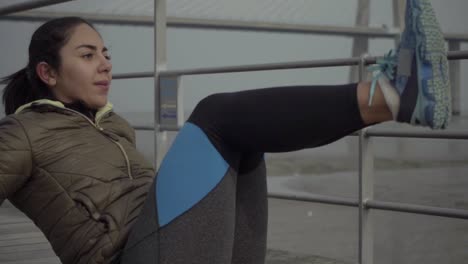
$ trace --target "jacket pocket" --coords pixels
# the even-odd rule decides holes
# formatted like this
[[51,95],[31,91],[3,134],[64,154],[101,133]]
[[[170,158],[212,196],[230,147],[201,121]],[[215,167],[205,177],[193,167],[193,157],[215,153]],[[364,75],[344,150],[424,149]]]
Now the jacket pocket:
[[96,207],[90,198],[78,192],[75,196],[74,200],[77,206],[81,212],[96,223],[96,225],[102,232],[107,233],[111,230],[115,229],[116,224],[112,217],[106,214],[102,214]]

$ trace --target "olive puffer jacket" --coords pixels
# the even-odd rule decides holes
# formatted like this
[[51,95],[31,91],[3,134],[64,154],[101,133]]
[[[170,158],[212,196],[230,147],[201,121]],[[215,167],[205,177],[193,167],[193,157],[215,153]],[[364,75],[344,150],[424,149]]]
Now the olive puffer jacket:
[[115,260],[123,248],[130,230],[142,207],[155,174],[153,166],[137,151],[135,143],[135,132],[126,121],[114,112],[110,103],[98,111],[94,121],[79,112],[65,107],[61,102],[48,100],[39,100],[19,108],[16,113],[0,120],[0,205],[6,198],[35,222],[48,239],[56,253],[64,264],[107,263]]

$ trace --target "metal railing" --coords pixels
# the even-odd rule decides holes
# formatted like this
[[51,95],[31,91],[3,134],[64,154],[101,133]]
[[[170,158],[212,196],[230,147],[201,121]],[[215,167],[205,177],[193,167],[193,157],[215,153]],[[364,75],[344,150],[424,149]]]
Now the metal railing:
[[[159,14],[164,22],[160,29],[156,31],[156,35],[166,31],[166,27],[179,28],[214,29],[242,31],[312,34],[317,35],[345,36],[352,37],[381,38],[398,39],[400,29],[388,27],[361,27],[320,25],[262,22],[231,20],[207,19],[193,18],[167,17],[166,10]],[[0,20],[25,21],[45,21],[54,18],[64,16],[80,16],[92,22],[104,24],[117,25],[129,25],[158,27],[154,22],[154,16],[129,16],[118,14],[91,14],[67,12],[56,13],[52,12],[19,12],[34,8],[61,3],[73,1],[74,0],[36,0],[22,3],[0,8]],[[461,113],[460,88],[461,79],[460,68],[460,62],[454,61],[450,64],[451,70],[450,78],[453,84],[452,89],[453,99],[452,104],[453,108],[453,112],[456,116]],[[446,33],[445,38],[449,46],[449,50],[461,50],[461,42],[468,42],[468,34]],[[158,43],[155,39],[155,46],[160,46],[165,40]],[[158,63],[156,60],[155,64],[165,67],[166,63]],[[162,48],[160,54],[166,55],[165,48]],[[165,39],[165,33],[161,34]]]
[[0,16],[4,16],[10,14],[24,11],[39,8],[62,3],[73,1],[74,0],[33,0],[35,1],[30,1],[11,5],[1,8],[0,9]]
[[[236,66],[218,67],[197,68],[177,70],[167,70],[159,72],[161,78],[177,77],[191,75],[199,75],[214,74],[246,72],[280,70],[293,69],[316,68],[349,66],[359,66],[361,62],[362,58],[358,57],[353,58],[330,59],[326,60],[313,60],[278,63],[257,64]],[[114,74],[112,79],[152,78],[154,77],[154,72],[137,72],[133,73]],[[448,60],[459,60],[468,58],[468,51],[452,51],[447,54]],[[365,65],[374,64],[379,57],[366,57],[364,60]]]
[[[435,216],[463,219],[468,219],[468,210],[427,206],[412,204],[398,203],[374,200],[373,195],[374,189],[373,185],[374,179],[373,167],[374,156],[372,150],[372,137],[399,137],[412,138],[468,140],[468,132],[458,131],[417,131],[374,128],[368,128],[355,135],[359,136],[359,200],[333,196],[311,195],[295,195],[284,193],[269,193],[268,197],[273,198],[302,201],[344,206],[359,207],[359,264],[373,263],[373,241],[372,232],[373,224],[369,215],[370,209],[375,209]],[[173,71],[159,71],[160,79],[169,78],[177,78],[187,75],[212,74],[239,72],[289,69],[294,68],[306,68],[333,67],[355,65],[360,66],[361,76],[365,75],[367,65],[375,63],[376,58],[364,56],[360,58],[355,58],[285,63],[239,66],[216,68],[193,69]],[[449,52],[447,57],[451,60],[468,59],[468,51]],[[160,131],[179,131],[180,126],[159,125]],[[140,127],[140,129],[153,130],[153,127]]]
[[[373,263],[373,224],[369,216],[370,209],[374,209],[437,216],[464,219],[468,219],[468,211],[458,209],[426,206],[373,200],[374,170],[373,137],[399,137],[464,140],[468,139],[468,133],[456,131],[422,131],[394,130],[374,128],[367,128],[353,135],[359,137],[359,198],[355,199],[340,197],[309,194],[310,195],[297,195],[285,193],[268,193],[269,198],[285,199],[353,207],[359,208],[359,263],[364,264]],[[153,72],[119,74],[115,75],[114,79],[149,78],[155,78],[155,127],[138,126],[134,129],[155,131],[155,151],[156,169],[158,165],[158,134],[162,131],[176,131],[180,129],[180,124],[172,125],[161,123],[161,99],[161,89],[163,80],[189,75],[213,74],[226,73],[291,69],[348,66],[359,66],[362,81],[367,65],[375,63],[376,58],[364,56],[356,58],[265,64],[211,68],[204,68],[170,71],[166,70],[167,61],[166,42],[166,31],[169,24],[166,15],[166,0],[154,0],[155,4],[154,13],[152,24],[155,28],[155,67]],[[253,30],[259,31],[298,32],[327,33],[318,28],[312,30],[293,26],[289,27],[278,24],[272,24],[261,26],[218,21],[214,23],[207,21],[184,20],[173,24],[173,26]],[[0,15],[3,15],[58,3],[70,1],[71,0],[44,0],[42,1],[33,1],[4,8],[0,8]],[[329,28],[329,34],[375,37],[396,37],[396,32],[373,32],[369,29],[365,29],[356,31],[339,29],[334,31]],[[448,53],[448,59],[453,60],[468,59],[468,51],[453,51]],[[468,41],[468,36],[453,34],[453,42],[448,43],[453,47],[460,48],[459,41]]]
[[[359,199],[310,194],[306,195],[297,195],[286,193],[268,193],[269,198],[292,200],[310,202],[359,208],[359,263],[364,264],[373,263],[373,223],[370,217],[370,209],[382,210],[452,218],[463,219],[468,219],[468,210],[428,206],[373,200],[374,186],[374,156],[372,150],[372,137],[399,137],[414,138],[468,140],[468,132],[458,131],[418,131],[372,128],[368,128],[353,136],[359,136]],[[166,78],[178,78],[188,75],[197,75],[242,72],[310,68],[349,66],[360,66],[361,77],[365,75],[367,65],[375,63],[377,58],[373,57],[362,56],[361,58],[353,58],[326,60],[250,65],[212,68],[203,68],[171,71],[163,70],[159,72],[160,80]],[[448,60],[457,60],[468,59],[468,51],[448,52]],[[181,126],[169,126],[158,123],[155,127],[161,131],[178,131]],[[137,73],[118,76],[116,78],[147,77],[151,77],[151,73]],[[154,127],[137,127],[144,130],[154,130]]]
[[[383,38],[394,39],[399,36],[400,32],[398,28],[380,27],[348,26],[326,25],[296,24],[264,22],[254,22],[231,20],[172,17],[167,17],[167,26],[173,28],[187,28],[208,29],[225,30],[244,31],[305,34],[356,37]],[[22,21],[41,22],[64,16],[80,16],[94,23],[113,25],[120,25],[143,26],[154,27],[153,17],[145,16],[132,16],[101,14],[90,14],[66,12],[59,13],[40,11],[42,12],[24,12],[20,13],[12,12],[7,16],[0,17],[0,20]],[[468,41],[468,34],[444,33],[446,41],[464,42]],[[2,8],[0,8],[0,15],[2,12]]]

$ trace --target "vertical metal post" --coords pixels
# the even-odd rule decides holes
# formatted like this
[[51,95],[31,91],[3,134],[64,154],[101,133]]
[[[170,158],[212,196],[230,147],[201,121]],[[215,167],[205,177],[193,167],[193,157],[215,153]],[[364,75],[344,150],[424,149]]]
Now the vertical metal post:
[[[452,98],[452,111],[454,115],[460,115],[461,113],[461,60],[453,60],[449,62],[450,73],[450,77]],[[449,51],[457,51],[461,50],[461,41],[449,41],[448,45],[449,47]]]
[[[370,0],[359,0],[358,2],[356,20],[356,26],[369,26],[370,12]],[[356,57],[368,52],[369,46],[369,37],[354,37],[353,48],[352,53],[352,57]],[[350,72],[349,81],[354,82],[359,81],[361,77],[358,67],[352,66]]]
[[[373,264],[373,248],[374,244],[373,239],[373,224],[370,216],[370,212],[366,205],[366,201],[373,198],[373,187],[374,183],[373,178],[374,162],[374,158],[372,150],[372,138],[369,138],[366,134],[366,128],[359,133],[359,210],[359,264]],[[366,71],[366,59],[367,55],[363,55],[361,58],[361,62],[359,67],[360,71],[361,81],[365,79]]]
[[[404,30],[405,26],[405,16],[406,6],[410,0],[393,0],[393,23],[395,28],[398,28],[400,33]],[[406,153],[408,148],[407,144],[405,144],[405,140],[396,140],[397,151],[402,154]],[[395,47],[397,47],[400,41],[400,35],[399,33],[395,39]],[[402,155],[395,158],[400,160]]]
[[[400,33],[402,32],[405,27],[405,15],[407,0],[393,0],[393,23],[395,28],[398,28]],[[395,47],[397,47],[400,41],[400,35],[396,35],[398,36],[395,39]]]
[[[357,26],[369,26],[370,14],[370,0],[358,0],[357,7],[356,21],[355,24]],[[369,47],[369,37],[365,36],[355,36],[353,42],[352,53],[352,57],[356,57],[360,56],[365,53],[368,53]],[[358,66],[351,66],[349,74],[349,82],[352,83],[362,80],[363,76],[361,70]],[[355,153],[356,148],[358,148],[358,142],[356,142],[354,138],[347,138],[349,152]]]
[[154,166],[157,171],[158,169],[161,157],[160,158],[158,154],[159,148],[158,149],[159,144],[160,120],[160,72],[167,68],[167,55],[166,51],[167,31],[167,15],[166,0],[154,0],[154,42],[155,46],[154,55],[154,83],[155,87],[154,92],[154,129]]
[[401,32],[405,27],[405,20],[406,0],[393,0],[393,11],[394,25],[395,27],[400,29]]

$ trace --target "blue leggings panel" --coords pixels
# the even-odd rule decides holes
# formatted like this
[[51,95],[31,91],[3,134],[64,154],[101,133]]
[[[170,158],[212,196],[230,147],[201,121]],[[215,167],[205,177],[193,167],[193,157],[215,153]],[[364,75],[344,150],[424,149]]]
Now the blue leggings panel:
[[219,153],[202,130],[197,126],[191,123],[187,122],[180,131],[168,153],[166,155],[158,173],[156,185],[156,202],[158,210],[159,225],[163,227],[195,205],[206,196],[209,192],[215,188],[225,175],[229,167],[228,164]]

